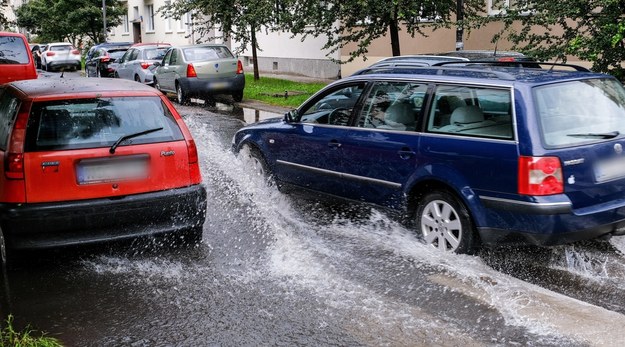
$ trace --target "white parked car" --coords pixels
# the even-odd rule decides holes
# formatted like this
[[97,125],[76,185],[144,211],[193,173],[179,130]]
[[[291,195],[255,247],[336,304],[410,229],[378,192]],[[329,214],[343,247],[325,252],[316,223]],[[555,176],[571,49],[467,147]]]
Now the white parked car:
[[79,70],[81,69],[81,56],[80,51],[71,44],[66,42],[49,43],[42,53],[42,68],[47,71],[68,69],[72,71]]

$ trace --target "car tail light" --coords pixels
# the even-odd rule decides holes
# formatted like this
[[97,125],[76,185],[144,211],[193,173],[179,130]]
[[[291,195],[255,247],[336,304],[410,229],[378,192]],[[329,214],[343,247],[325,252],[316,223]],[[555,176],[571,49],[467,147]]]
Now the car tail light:
[[187,67],[186,76],[189,77],[197,77],[197,74],[193,65],[192,64],[188,64]]
[[243,72],[243,66],[241,61],[239,60],[238,59],[237,66],[237,72],[235,73],[239,74],[243,74],[244,70]]
[[518,193],[525,195],[549,195],[564,193],[564,184],[561,164],[558,157],[526,157],[522,156],[519,158],[518,181]]
[[54,56],[55,54],[55,52],[49,51],[47,53],[46,51],[46,56]]
[[147,62],[141,62],[140,64],[142,68],[143,69],[147,69],[149,68],[151,64],[150,64]]
[[80,51],[76,49],[75,49],[71,51],[71,54],[75,55],[79,55],[80,53]]
[[498,58],[497,61],[502,62],[514,62],[517,60],[513,57],[500,57],[502,58]]
[[199,159],[196,145],[194,139],[187,139],[186,142],[187,146],[188,158],[190,174],[190,179],[192,184],[197,184],[201,183],[202,179],[201,178],[201,174],[199,166]]
[[109,55],[107,53],[107,55],[101,58],[101,62],[109,62],[111,60]]
[[24,112],[23,113],[19,113],[12,132],[10,138],[6,153],[5,154],[5,174],[8,179],[24,179],[24,152],[23,154],[26,129],[28,118],[28,113]]

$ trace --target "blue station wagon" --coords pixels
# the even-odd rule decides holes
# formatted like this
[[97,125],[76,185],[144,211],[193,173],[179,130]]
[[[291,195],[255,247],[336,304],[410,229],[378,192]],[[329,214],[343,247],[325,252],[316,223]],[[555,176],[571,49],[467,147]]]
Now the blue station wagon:
[[330,84],[282,119],[273,119],[249,125],[239,130],[233,138],[233,151],[247,154],[262,172],[273,179],[279,187],[297,188],[382,206],[398,211],[408,219],[427,244],[439,249],[459,253],[472,253],[481,245],[506,244],[552,245],[625,234],[625,90],[619,81],[609,75],[587,72],[490,66],[443,67],[421,67],[408,74],[374,74],[350,77]]

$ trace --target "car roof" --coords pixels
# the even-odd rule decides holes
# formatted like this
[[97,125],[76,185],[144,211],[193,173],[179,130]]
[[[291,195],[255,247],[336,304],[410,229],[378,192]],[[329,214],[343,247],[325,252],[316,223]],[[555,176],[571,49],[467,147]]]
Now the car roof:
[[434,81],[465,82],[480,84],[487,82],[490,84],[511,85],[517,82],[536,85],[560,81],[575,80],[593,78],[614,78],[610,75],[600,73],[577,71],[570,71],[547,69],[541,69],[517,67],[489,66],[483,66],[454,67],[441,66],[419,67],[414,67],[410,69],[410,73],[374,73],[366,75],[355,75],[348,77],[342,80],[398,79],[426,79]]
[[22,37],[26,38],[25,37],[23,34],[19,33],[10,32],[0,31],[0,36],[7,36]]
[[6,84],[6,88],[13,88],[31,98],[46,97],[57,97],[67,95],[78,96],[82,94],[86,95],[102,93],[122,93],[130,95],[135,95],[139,94],[144,95],[148,94],[157,95],[163,94],[152,87],[131,80],[102,78],[95,79],[89,78],[62,78],[58,79],[54,78],[40,78],[38,79],[17,81]]
[[156,42],[158,43],[136,43],[131,46],[131,47],[135,48],[139,47],[152,46],[164,46],[168,47],[172,45],[169,43],[162,42],[160,43]]
[[228,47],[224,44],[205,43],[203,44],[199,44],[185,45],[181,45],[175,47],[177,48],[183,48],[202,47]]

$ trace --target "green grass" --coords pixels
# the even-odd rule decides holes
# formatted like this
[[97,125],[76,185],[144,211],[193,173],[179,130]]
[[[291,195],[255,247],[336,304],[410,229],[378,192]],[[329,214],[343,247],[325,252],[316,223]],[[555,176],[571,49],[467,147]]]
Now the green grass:
[[[9,315],[2,330],[0,330],[0,347],[62,347],[62,344],[56,338],[47,337],[42,333],[36,333],[27,327],[22,331],[15,331],[13,325],[13,316]],[[34,334],[38,336],[33,336]]]
[[[325,83],[305,83],[266,77],[260,77],[259,81],[254,81],[253,74],[245,74],[246,82],[244,93],[244,99],[249,99],[261,101],[269,104],[291,108],[295,108],[305,101],[309,97],[326,85]],[[286,99],[284,96],[286,90],[290,95]]]

